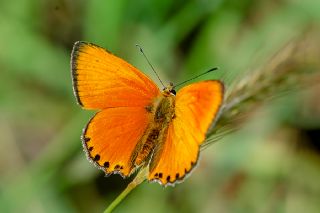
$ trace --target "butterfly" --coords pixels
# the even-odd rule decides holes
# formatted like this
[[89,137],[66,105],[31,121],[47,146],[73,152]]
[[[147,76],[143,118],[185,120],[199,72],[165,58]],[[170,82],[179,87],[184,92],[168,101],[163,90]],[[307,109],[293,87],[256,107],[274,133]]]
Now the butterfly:
[[223,83],[217,80],[202,81],[185,86],[176,93],[174,85],[170,84],[161,91],[153,81],[132,65],[103,48],[88,42],[79,41],[74,44],[71,56],[71,69],[74,93],[78,103],[82,108],[99,111],[91,119],[83,130],[82,139],[84,149],[90,161],[91,161],[108,175],[113,174],[119,174],[123,177],[128,177],[141,166],[148,166],[149,171],[147,177],[148,181],[155,181],[163,185],[172,185],[183,180],[192,170],[198,162],[200,146],[205,140],[207,130],[212,122],[218,117],[218,113],[223,103],[224,89]]

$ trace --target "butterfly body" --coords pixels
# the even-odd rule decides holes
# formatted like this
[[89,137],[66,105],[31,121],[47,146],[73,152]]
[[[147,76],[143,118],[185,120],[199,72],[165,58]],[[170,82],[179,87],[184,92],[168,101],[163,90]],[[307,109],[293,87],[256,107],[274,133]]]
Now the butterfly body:
[[139,166],[144,162],[148,162],[150,155],[160,150],[163,144],[166,137],[168,127],[175,115],[174,111],[175,105],[175,96],[164,91],[161,95],[154,100],[152,104],[147,106],[146,109],[147,113],[150,113],[150,117],[151,121],[148,126],[144,134],[144,135],[138,143],[136,149],[138,153],[134,153],[134,154],[131,158],[134,163],[134,165]]
[[147,179],[151,181],[156,181],[163,185],[173,184],[184,179],[186,175],[193,169],[198,160],[200,145],[204,142],[207,130],[217,117],[223,101],[224,88],[222,82],[215,80],[203,81],[185,86],[176,93],[172,84],[160,91],[158,87],[147,76],[131,65],[102,48],[93,44],[85,42],[76,42],[71,55],[71,67],[74,92],[79,105],[86,109],[99,110],[83,130],[82,139],[84,148],[90,161],[91,161],[108,175],[116,173],[126,177],[130,176],[137,168],[146,166],[150,167]]

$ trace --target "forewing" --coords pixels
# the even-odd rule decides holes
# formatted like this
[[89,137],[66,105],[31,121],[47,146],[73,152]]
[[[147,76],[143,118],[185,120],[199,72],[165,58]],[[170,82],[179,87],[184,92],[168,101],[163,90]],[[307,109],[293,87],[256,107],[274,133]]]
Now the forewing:
[[196,164],[198,159],[200,145],[204,142],[206,133],[210,125],[216,117],[223,101],[223,92],[224,94],[223,84],[219,81],[204,81],[198,83],[192,84],[181,89],[176,96],[175,117],[169,125],[166,138],[164,142],[155,152],[149,167],[150,170],[148,179],[158,181],[163,185],[176,183],[176,181],[183,180],[187,173],[189,173]]
[[71,66],[74,92],[78,102],[83,108],[90,109],[102,109],[114,107],[127,107],[142,106],[144,107],[150,104],[152,99],[157,96],[160,92],[157,86],[145,75],[137,69],[128,63],[112,54],[106,50],[93,44],[79,41],[74,45],[71,57]]
[[84,130],[82,138],[84,147],[90,160],[92,160],[100,169],[104,170],[107,174],[118,173],[124,176],[130,175],[134,168],[130,158],[135,152],[135,148],[137,144],[142,137],[149,123],[150,116],[144,108],[136,107],[121,107],[119,108],[109,108],[97,113],[90,121]]

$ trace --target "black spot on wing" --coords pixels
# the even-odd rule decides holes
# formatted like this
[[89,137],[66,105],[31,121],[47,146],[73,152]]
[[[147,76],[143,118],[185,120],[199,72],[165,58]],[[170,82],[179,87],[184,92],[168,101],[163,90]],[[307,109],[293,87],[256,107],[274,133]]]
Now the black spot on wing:
[[83,142],[87,142],[86,143],[90,141],[91,139],[91,138],[84,136],[83,140],[85,141]]
[[109,168],[110,164],[108,161],[104,163],[104,167],[107,168]]
[[93,162],[94,160],[95,162],[100,160],[100,155],[99,154],[95,155],[95,157],[93,158]]

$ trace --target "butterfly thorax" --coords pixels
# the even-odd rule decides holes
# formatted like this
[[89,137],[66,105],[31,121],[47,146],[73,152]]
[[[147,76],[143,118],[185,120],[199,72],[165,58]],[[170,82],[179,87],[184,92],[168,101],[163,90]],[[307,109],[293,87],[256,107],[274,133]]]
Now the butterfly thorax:
[[148,162],[155,151],[158,152],[162,149],[162,146],[165,141],[169,124],[175,116],[175,96],[172,94],[168,95],[164,90],[160,96],[156,98],[150,106],[146,107],[146,110],[150,113],[150,117],[151,121],[143,136],[139,142],[136,147],[136,151],[133,155],[131,159],[133,164],[134,165],[138,166],[145,162]]

